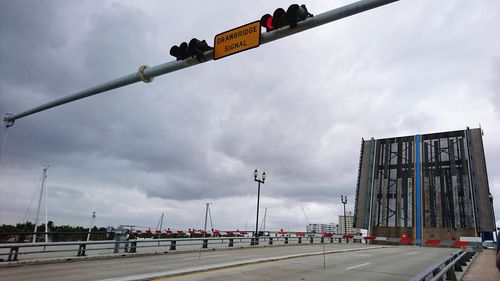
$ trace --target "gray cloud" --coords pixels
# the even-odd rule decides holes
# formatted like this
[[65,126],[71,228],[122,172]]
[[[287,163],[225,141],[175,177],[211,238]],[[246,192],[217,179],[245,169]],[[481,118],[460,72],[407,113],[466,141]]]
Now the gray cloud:
[[[51,214],[56,222],[85,224],[94,208],[103,224],[134,223],[140,225],[153,224],[160,212],[167,212],[171,225],[182,227],[197,224],[205,202],[214,201],[214,212],[225,227],[242,227],[245,220],[254,221],[256,186],[251,173],[255,168],[268,173],[268,179],[262,190],[263,200],[271,210],[270,225],[302,228],[302,206],[319,222],[335,221],[340,208],[338,196],[344,193],[354,200],[361,137],[379,138],[475,127],[480,123],[486,129],[485,142],[492,193],[498,194],[499,150],[495,148],[500,138],[498,107],[499,39],[491,35],[498,24],[498,12],[491,8],[495,1],[446,3],[401,1],[391,5],[358,15],[233,56],[159,77],[151,84],[139,83],[21,119],[8,131],[7,142],[0,163],[0,190],[10,199],[0,199],[1,222],[15,222],[26,207],[43,165],[52,164],[49,178],[53,186]],[[142,64],[154,65],[172,60],[168,53],[170,46],[195,37],[211,41],[215,34],[254,20],[278,7],[289,3],[255,2],[252,9],[228,2],[219,4],[190,2],[170,3],[147,1],[144,5],[130,2],[1,1],[0,17],[0,44],[0,113],[21,111],[135,71]],[[314,14],[333,8],[332,2],[306,4]],[[17,194],[12,187],[24,192],[18,199],[10,200]],[[7,132],[3,127],[0,137],[4,138]]]

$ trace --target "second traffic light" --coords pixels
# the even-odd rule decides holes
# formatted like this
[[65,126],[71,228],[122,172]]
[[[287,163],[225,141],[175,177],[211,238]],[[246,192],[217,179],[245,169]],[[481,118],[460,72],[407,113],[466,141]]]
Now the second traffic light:
[[274,11],[273,15],[267,14],[261,17],[261,26],[265,27],[267,32],[284,27],[285,26],[290,26],[290,28],[295,28],[298,22],[303,21],[310,17],[313,17],[313,15],[309,13],[305,5],[292,4],[286,11],[282,8],[279,8]]
[[200,60],[201,58],[201,54],[206,51],[214,49],[208,45],[205,40],[201,41],[195,38],[190,40],[189,44],[183,41],[179,46],[175,45],[171,47],[170,51],[170,55],[174,56],[178,60],[183,60],[195,56]]

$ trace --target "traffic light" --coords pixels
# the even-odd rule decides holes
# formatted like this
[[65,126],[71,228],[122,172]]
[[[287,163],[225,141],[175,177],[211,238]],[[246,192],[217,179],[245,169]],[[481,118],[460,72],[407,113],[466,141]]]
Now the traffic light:
[[264,14],[266,15],[262,16],[260,22],[261,22],[261,26],[265,28],[267,32],[272,31],[274,29],[272,25],[272,21],[273,17],[269,14]]
[[281,8],[277,8],[273,14],[272,21],[272,25],[274,29],[280,28],[285,26],[288,24],[285,10]]
[[305,5],[292,4],[286,11],[282,7],[275,10],[272,16],[270,14],[266,14],[262,16],[260,21],[262,26],[266,29],[267,32],[284,27],[285,26],[290,26],[290,28],[295,28],[298,22],[306,20],[308,18],[314,16],[309,13]]
[[201,54],[206,51],[213,49],[212,47],[208,46],[207,42],[204,40],[201,41],[195,38],[192,38],[188,45],[188,53],[192,55],[197,55]]
[[296,27],[298,22],[306,20],[308,18],[313,16],[313,15],[309,13],[305,5],[304,4],[300,6],[297,4],[293,4],[287,9],[286,16],[288,23],[292,29],[293,28]]
[[207,42],[204,40],[201,41],[195,38],[190,40],[189,44],[183,41],[179,46],[175,45],[171,47],[170,51],[170,55],[174,56],[178,60],[183,60],[195,56],[201,61],[201,54],[206,51],[213,49],[212,47],[208,46]]

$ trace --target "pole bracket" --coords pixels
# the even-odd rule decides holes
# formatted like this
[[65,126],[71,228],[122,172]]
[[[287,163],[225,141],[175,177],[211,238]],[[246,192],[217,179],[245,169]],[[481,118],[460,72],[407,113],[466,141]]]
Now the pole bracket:
[[15,119],[12,117],[15,116],[11,113],[6,113],[6,114],[3,120],[5,123],[6,128],[12,127],[14,125]]
[[150,66],[145,65],[141,65],[139,68],[138,73],[140,77],[143,82],[148,83],[152,82],[154,80],[153,76],[152,78],[145,76],[144,71]]

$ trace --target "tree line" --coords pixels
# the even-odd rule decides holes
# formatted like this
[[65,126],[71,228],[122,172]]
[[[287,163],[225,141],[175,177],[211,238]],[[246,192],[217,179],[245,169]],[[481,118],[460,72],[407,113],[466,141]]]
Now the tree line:
[[[48,221],[48,230],[49,242],[72,241],[81,241],[86,240],[89,231],[88,227],[64,225],[55,225],[53,221]],[[35,224],[29,221],[28,221],[23,223],[18,223],[14,225],[1,224],[0,229],[0,243],[15,242],[19,243],[24,242],[32,242],[32,240]],[[94,226],[91,230],[90,240],[101,240],[112,239],[111,233],[107,233],[107,228]],[[45,223],[38,225],[36,230],[37,236],[37,241],[45,241]]]

